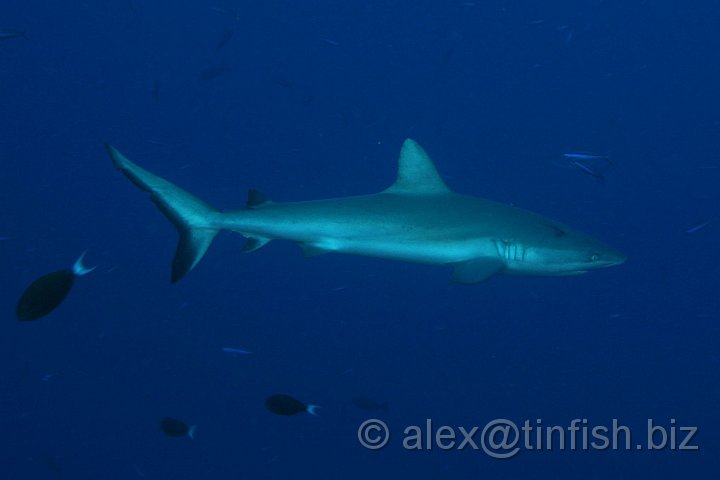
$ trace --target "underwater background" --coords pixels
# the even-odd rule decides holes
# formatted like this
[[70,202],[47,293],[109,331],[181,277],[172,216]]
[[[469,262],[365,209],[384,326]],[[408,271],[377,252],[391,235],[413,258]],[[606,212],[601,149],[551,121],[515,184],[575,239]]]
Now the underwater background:
[[[5,2],[0,10],[0,98],[0,257],[4,270],[0,295],[0,477],[4,479],[257,478],[714,478],[720,466],[719,240],[720,4],[711,1],[493,0],[459,1],[161,1],[43,2]],[[177,233],[163,215],[112,166],[102,144],[111,142],[132,160],[222,209],[241,208],[251,187],[283,202],[378,192],[393,182],[400,145],[409,136],[424,146],[452,190],[530,209],[593,235],[628,255],[624,265],[575,277],[497,277],[476,286],[452,285],[449,269],[343,255],[304,258],[296,245],[278,241],[245,256],[239,234],[220,234],[198,267],[177,285],[168,282]],[[525,450],[503,461],[476,449],[403,449],[402,430],[409,425],[482,426],[500,418],[557,426],[586,418],[589,425],[610,425],[615,418],[641,438],[648,423],[697,427],[693,450]],[[66,301],[50,316],[34,322],[17,322],[13,309],[23,290],[40,275],[70,266],[84,250],[95,271],[77,280]],[[280,392],[320,406],[319,415],[275,416],[265,408],[265,397]],[[368,418],[383,419],[392,432],[388,445],[377,451],[361,447],[356,431]],[[606,155],[611,161],[599,179],[567,162],[564,152]],[[197,426],[195,439],[167,437],[158,426],[167,415]],[[352,401],[359,396],[388,403],[388,411],[366,411]],[[243,348],[252,354],[228,355],[224,347]]]

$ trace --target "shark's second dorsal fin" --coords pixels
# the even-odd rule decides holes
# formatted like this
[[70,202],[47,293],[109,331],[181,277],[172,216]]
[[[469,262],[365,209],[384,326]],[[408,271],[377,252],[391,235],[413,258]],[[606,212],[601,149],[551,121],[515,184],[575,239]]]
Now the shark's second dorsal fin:
[[270,202],[270,201],[265,194],[259,191],[251,188],[248,192],[248,196],[246,204],[246,208],[253,208]]
[[431,159],[421,146],[413,140],[408,138],[404,142],[399,156],[397,178],[394,184],[384,191],[388,193],[414,195],[431,195],[448,193],[452,192],[445,184],[436,169]]

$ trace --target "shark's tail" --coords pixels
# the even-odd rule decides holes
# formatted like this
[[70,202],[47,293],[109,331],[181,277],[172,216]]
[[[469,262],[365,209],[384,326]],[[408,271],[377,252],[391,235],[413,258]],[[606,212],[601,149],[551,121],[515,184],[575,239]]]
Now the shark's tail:
[[129,160],[113,147],[106,144],[106,148],[116,168],[122,171],[135,185],[144,190],[150,192],[152,200],[169,219],[179,232],[179,240],[172,266],[172,283],[177,282],[197,264],[204,255],[219,230],[214,225],[213,220],[220,214],[217,210],[191,194],[169,182],[143,169]]

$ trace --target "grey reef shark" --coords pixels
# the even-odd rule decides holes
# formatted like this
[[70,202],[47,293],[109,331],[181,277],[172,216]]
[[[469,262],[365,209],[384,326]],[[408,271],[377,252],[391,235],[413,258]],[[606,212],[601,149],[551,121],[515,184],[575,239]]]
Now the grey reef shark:
[[396,181],[388,188],[376,194],[297,202],[273,202],[257,190],[250,190],[246,206],[238,210],[222,212],[168,181],[138,166],[110,145],[105,145],[114,165],[138,187],[150,193],[152,200],[179,231],[179,241],[172,265],[172,283],[177,282],[198,264],[219,231],[228,230],[239,233],[247,239],[242,251],[253,252],[274,239],[289,240],[297,243],[308,257],[333,252],[453,267],[453,282],[472,285],[498,274],[534,275],[574,275],[623,263],[626,258],[623,254],[593,238],[553,220],[526,210],[488,200],[453,192],[447,187],[427,153],[414,140],[406,139],[401,149]]

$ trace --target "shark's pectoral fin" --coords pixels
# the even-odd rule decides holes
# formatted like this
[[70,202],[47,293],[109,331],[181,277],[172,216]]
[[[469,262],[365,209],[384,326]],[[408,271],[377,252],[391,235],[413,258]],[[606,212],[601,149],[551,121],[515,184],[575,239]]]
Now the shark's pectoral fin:
[[247,236],[247,240],[243,247],[241,251],[244,253],[250,253],[255,251],[267,244],[271,239],[266,237],[252,236]]
[[472,284],[481,282],[498,273],[504,268],[504,264],[498,259],[479,258],[453,264],[454,270],[452,280],[457,283],[466,284]]
[[330,253],[331,251],[313,244],[303,243],[298,243],[303,252],[304,256],[308,258]]

